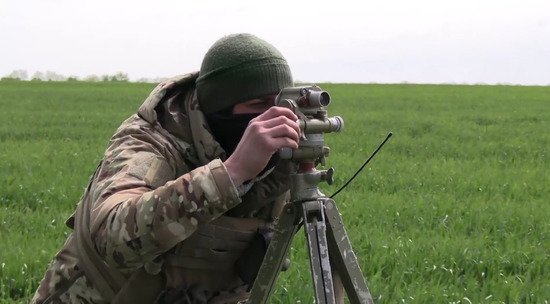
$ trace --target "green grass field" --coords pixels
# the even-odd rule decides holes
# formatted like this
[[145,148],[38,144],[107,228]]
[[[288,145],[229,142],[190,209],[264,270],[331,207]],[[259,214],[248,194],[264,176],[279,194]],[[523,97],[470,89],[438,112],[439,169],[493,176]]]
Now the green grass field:
[[[320,84],[331,94],[332,103],[328,108],[329,114],[343,116],[346,126],[342,133],[325,135],[326,143],[332,149],[326,165],[336,169],[334,186],[320,185],[328,196],[342,186],[391,130],[394,136],[351,185],[335,198],[372,294],[377,303],[550,303],[550,297],[550,131],[550,87],[423,85],[402,84],[390,85]],[[111,135],[122,120],[133,114],[155,84],[119,83],[92,83],[12,82],[2,81],[0,87],[0,303],[25,303],[32,296],[50,260],[63,243],[69,231],[63,221],[71,214]],[[313,295],[304,237],[301,230],[293,243],[291,268],[280,276],[272,303],[313,303]]]

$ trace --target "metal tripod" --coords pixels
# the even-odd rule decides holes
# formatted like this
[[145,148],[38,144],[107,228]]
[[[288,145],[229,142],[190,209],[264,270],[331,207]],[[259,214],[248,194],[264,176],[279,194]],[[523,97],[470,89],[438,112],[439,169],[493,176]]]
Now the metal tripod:
[[361,271],[344,227],[343,221],[337,208],[335,201],[325,196],[318,187],[319,182],[323,181],[332,184],[333,169],[325,170],[316,170],[314,162],[300,162],[298,172],[291,175],[291,200],[285,207],[275,228],[275,232],[261,266],[258,275],[252,288],[250,297],[247,303],[254,304],[267,303],[273,291],[274,286],[289,250],[294,236],[303,223],[306,236],[316,302],[318,304],[329,304],[336,303],[335,290],[333,279],[333,270],[340,276],[350,303],[374,303]]

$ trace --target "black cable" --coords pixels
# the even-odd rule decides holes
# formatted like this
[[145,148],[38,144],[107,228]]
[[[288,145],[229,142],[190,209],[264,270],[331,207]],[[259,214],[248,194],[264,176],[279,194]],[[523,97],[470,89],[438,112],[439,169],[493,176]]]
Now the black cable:
[[333,194],[329,197],[332,198],[335,196],[345,188],[356,177],[370,161],[382,147],[388,140],[393,134],[390,132],[385,139],[371,155],[363,164],[353,176],[339,189]]

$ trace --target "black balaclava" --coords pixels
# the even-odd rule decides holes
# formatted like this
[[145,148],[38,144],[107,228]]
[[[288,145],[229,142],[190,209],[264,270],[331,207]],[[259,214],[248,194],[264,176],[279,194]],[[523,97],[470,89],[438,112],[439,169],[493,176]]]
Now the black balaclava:
[[[215,139],[226,152],[226,156],[228,159],[235,150],[243,135],[250,121],[262,113],[242,114],[232,114],[233,108],[232,106],[205,116]],[[278,153],[275,153],[271,158],[267,165],[257,176],[261,176],[266,172],[275,166],[278,160]]]

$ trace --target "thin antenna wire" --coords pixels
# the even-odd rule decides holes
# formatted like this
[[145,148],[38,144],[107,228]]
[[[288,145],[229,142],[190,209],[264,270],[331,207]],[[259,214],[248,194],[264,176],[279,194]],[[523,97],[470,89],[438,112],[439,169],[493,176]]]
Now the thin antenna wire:
[[333,194],[329,197],[332,198],[335,196],[351,183],[352,180],[356,178],[356,177],[370,161],[382,147],[389,139],[393,134],[390,132],[385,139],[371,155],[363,164],[353,176],[340,188]]

